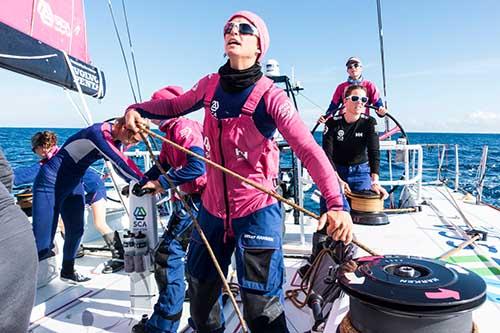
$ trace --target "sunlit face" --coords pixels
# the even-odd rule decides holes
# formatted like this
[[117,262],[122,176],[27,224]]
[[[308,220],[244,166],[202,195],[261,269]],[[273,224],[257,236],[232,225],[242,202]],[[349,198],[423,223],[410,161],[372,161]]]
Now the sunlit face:
[[42,159],[46,159],[48,158],[53,147],[45,147],[39,146],[33,149],[33,151]]
[[353,63],[348,66],[347,67],[347,72],[350,77],[354,79],[358,79],[361,76],[363,69],[362,65],[359,63]]
[[346,113],[350,113],[352,115],[357,115],[361,114],[365,112],[365,107],[367,100],[366,93],[364,90],[360,89],[356,89],[352,91],[350,95],[344,98],[345,111]]
[[226,54],[230,59],[247,58],[251,59],[252,58],[257,59],[257,57],[260,53],[258,42],[258,37],[254,34],[242,33],[238,26],[238,23],[245,23],[256,29],[249,21],[242,17],[237,17],[233,19],[228,23],[235,23],[230,32],[224,33],[224,49]]

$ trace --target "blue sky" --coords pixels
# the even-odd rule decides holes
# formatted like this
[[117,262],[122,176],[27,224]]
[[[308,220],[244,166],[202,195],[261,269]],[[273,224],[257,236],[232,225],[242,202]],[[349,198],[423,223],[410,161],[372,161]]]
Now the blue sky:
[[[382,89],[381,65],[375,0],[343,1],[255,1],[127,1],[127,8],[141,85],[143,98],[148,98],[153,91],[166,85],[180,85],[186,90],[205,74],[216,71],[224,62],[223,51],[222,26],[231,13],[240,9],[253,10],[267,22],[271,37],[271,45],[266,59],[273,58],[279,61],[282,73],[290,75],[293,65],[296,77],[305,88],[303,94],[320,106],[316,107],[304,98],[299,97],[299,107],[304,120],[311,126],[320,113],[326,109],[336,85],[346,79],[345,59],[354,55],[361,57],[365,65],[364,77],[373,81]],[[388,98],[389,111],[395,115],[408,131],[500,133],[500,41],[500,2],[495,0],[463,1],[441,0],[400,1],[394,0],[382,0]],[[0,126],[33,127],[82,127],[83,122],[66,98],[62,89],[0,69],[1,90],[0,95],[4,109]],[[107,96],[101,101],[88,100],[95,122],[121,114],[126,106],[133,102],[123,62],[106,1],[87,0],[85,4],[90,55],[94,64],[103,69],[107,79]],[[125,44],[127,43],[120,0],[114,0],[113,5]]]

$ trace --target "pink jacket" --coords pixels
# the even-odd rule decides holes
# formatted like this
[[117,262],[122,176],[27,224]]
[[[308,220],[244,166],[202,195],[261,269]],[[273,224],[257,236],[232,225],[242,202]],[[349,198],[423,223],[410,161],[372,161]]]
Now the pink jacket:
[[[219,74],[211,74],[202,78],[193,88],[177,98],[166,100],[158,100],[132,105],[128,108],[140,109],[141,114],[150,117],[154,115],[175,116],[182,115],[204,100],[205,114],[203,130],[205,154],[209,159],[230,169],[245,177],[265,186],[271,190],[275,188],[279,169],[279,152],[275,140],[265,138],[257,129],[252,118],[252,114],[260,100],[264,99],[267,112],[273,119],[278,129],[307,169],[323,195],[330,210],[343,210],[343,200],[336,174],[322,149],[315,141],[283,90],[276,87],[270,79],[263,77],[256,83],[242,110],[242,114],[238,118],[216,119],[211,111],[218,109],[218,101],[212,100],[219,81]],[[207,187],[202,196],[203,204],[210,214],[227,220],[230,226],[229,219],[243,217],[276,202],[274,198],[212,167],[207,164]]]
[[[192,146],[203,147],[202,126],[196,121],[182,117],[164,120],[159,127],[161,131],[165,133],[164,137],[188,149]],[[161,164],[166,163],[174,169],[179,169],[185,166],[188,162],[186,154],[164,142],[162,146],[159,159]],[[179,185],[181,191],[187,194],[201,194],[206,184],[206,174],[203,175],[190,182]]]

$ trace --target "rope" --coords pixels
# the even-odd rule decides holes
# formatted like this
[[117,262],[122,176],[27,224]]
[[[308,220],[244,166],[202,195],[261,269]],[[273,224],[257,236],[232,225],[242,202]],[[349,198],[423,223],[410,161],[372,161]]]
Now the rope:
[[444,253],[437,258],[437,259],[441,260],[445,260],[449,258],[471,244],[477,240],[478,240],[482,237],[479,235],[477,235],[465,241],[460,244],[455,248]]
[[133,66],[136,80],[137,90],[139,97],[139,101],[143,102],[142,101],[142,99],[139,81],[134,52],[132,41],[130,33],[127,14],[124,0],[122,0],[122,5],[125,21],[128,38],[132,61]]
[[369,196],[356,194],[349,192],[345,194],[351,201],[351,208],[356,211],[361,212],[379,212],[384,210],[383,200],[377,195]]
[[65,88],[63,89],[65,93],[65,94],[72,105],[77,111],[79,115],[80,115],[84,122],[84,123],[88,125],[89,124],[89,120],[87,119],[85,115],[75,102],[71,96],[68,91],[69,90]]
[[[464,230],[450,220],[445,218],[439,209],[431,202],[427,202],[427,205],[437,213],[439,218],[443,220],[452,227],[454,231],[461,235],[464,239],[469,240],[470,238]],[[492,258],[488,253],[484,251],[479,247],[477,243],[473,242],[471,244],[474,248],[474,252],[478,255],[482,256],[494,267],[499,268],[499,265]],[[438,190],[446,199],[451,200],[445,196],[442,192]]]
[[134,99],[135,103],[137,103],[138,102],[132,82],[128,64],[123,46],[115,19],[111,0],[108,0],[108,5],[112,19],[115,31],[120,47],[122,55],[125,65],[129,83]]
[[474,229],[474,227],[472,224],[465,215],[462,210],[459,206],[454,197],[450,191],[447,185],[445,183],[445,186],[444,186],[447,192],[447,193],[452,200],[452,202],[454,206],[462,218],[465,223],[472,229]]
[[[269,190],[263,186],[238,174],[233,171],[226,168],[210,160],[187,149],[179,145],[174,142],[163,137],[150,130],[141,126],[143,131],[152,136],[158,138],[164,142],[183,152],[187,154],[195,157],[203,161],[207,164],[225,173],[230,175],[251,186],[271,196],[279,201],[283,202],[287,204],[297,210],[319,221],[320,216],[298,205],[292,201],[281,196],[274,191]],[[353,240],[354,244],[371,255],[378,255],[377,253],[359,241]]]
[[311,99],[304,95],[303,93],[299,92],[298,94],[303,97],[310,103],[319,109],[323,112],[324,110],[325,109],[316,103]]
[[[319,252],[313,262],[304,275],[301,281],[300,287],[298,288],[286,290],[285,294],[287,299],[288,299],[298,308],[302,308],[307,305],[307,301],[310,295],[313,291],[310,283],[316,279],[319,269],[319,264],[325,255],[333,256],[333,252],[330,248],[325,248]],[[302,302],[297,298],[301,292],[305,294],[305,298]]]
[[[234,307],[242,327],[243,332],[248,332],[247,326],[234,296],[222,270],[202,229],[201,228],[190,207],[187,203],[183,194],[179,191],[163,168],[154,155],[151,146],[142,132],[139,133],[152,159],[159,170],[165,177],[170,187],[179,197],[184,207],[188,213],[206,248],[223,283],[225,289]],[[143,131],[154,133],[143,127],[142,128]]]
[[92,116],[89,109],[84,97],[81,87],[78,81],[72,64],[68,55],[65,51],[63,51],[63,55],[65,59],[67,65],[70,71],[71,76],[74,83],[76,87],[86,115],[86,121],[87,125],[91,125],[93,123]]
[[[64,58],[69,69],[74,83],[75,84],[83,106],[86,116],[81,111],[79,107],[75,104],[73,100],[69,95],[67,91],[68,97],[73,105],[78,111],[88,126],[93,123],[92,116],[89,109],[85,99],[80,85],[76,78],[76,74],[75,74],[73,66],[67,53],[63,51]],[[128,217],[130,217],[127,207],[124,200],[122,196],[116,180],[112,172],[112,166],[109,161],[105,161],[104,163],[109,171],[110,177],[114,186],[114,187],[117,192],[123,207]]]

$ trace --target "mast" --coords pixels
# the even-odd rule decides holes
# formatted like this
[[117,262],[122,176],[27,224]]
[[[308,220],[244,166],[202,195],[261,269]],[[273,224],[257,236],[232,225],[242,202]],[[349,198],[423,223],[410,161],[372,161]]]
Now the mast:
[[[381,0],[377,0],[377,14],[378,18],[379,40],[380,49],[381,63],[382,68],[383,88],[384,102],[386,109],[387,107],[387,94],[385,68],[384,50],[383,35],[382,17],[381,10]],[[386,117],[386,130],[388,130],[388,120]]]
[[[382,72],[383,84],[384,105],[387,110],[387,90],[385,68],[384,48],[383,37],[382,13],[381,4],[381,0],[377,0],[377,14],[378,22],[379,38],[380,52]],[[389,173],[389,178],[392,182],[393,179],[392,168],[392,161],[390,149],[387,154]],[[388,117],[384,117],[385,129],[386,134],[390,130]],[[391,207],[394,207],[394,196],[392,190],[390,194],[390,199]],[[390,135],[388,138],[391,139]]]

